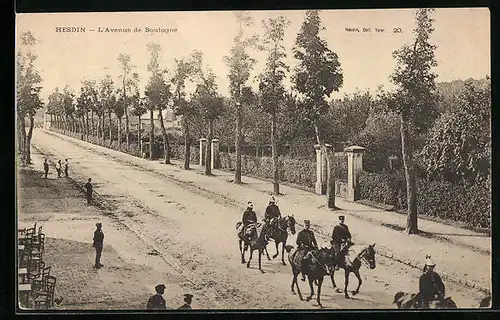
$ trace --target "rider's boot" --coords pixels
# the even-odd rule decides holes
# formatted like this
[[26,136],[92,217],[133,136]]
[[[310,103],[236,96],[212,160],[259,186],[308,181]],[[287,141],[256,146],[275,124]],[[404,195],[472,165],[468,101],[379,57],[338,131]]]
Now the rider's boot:
[[307,267],[307,257],[304,257],[301,262],[301,270],[302,276],[301,281],[305,281],[306,280],[305,277],[305,271]]

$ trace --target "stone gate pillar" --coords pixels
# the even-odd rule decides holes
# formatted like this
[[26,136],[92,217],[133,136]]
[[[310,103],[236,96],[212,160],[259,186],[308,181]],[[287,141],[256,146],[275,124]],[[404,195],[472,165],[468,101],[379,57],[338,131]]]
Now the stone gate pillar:
[[214,169],[218,169],[219,167],[219,139],[212,139],[211,148],[211,168]]
[[344,149],[347,154],[348,158],[348,179],[347,196],[347,200],[352,201],[359,200],[359,195],[358,176],[359,172],[363,170],[363,165],[362,158],[365,148],[358,146],[351,146]]
[[206,154],[205,155],[207,144],[207,140],[206,138],[203,138],[199,139],[199,146],[200,148],[199,153],[200,151],[199,158],[199,164],[200,166],[204,165],[205,161],[204,162],[205,158]]

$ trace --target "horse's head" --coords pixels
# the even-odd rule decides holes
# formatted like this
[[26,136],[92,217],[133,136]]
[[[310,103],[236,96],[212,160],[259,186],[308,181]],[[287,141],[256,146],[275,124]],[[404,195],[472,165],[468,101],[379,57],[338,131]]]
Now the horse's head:
[[375,243],[368,246],[364,249],[363,250],[359,256],[360,260],[365,264],[367,264],[370,269],[375,269],[376,265],[375,258],[375,248],[374,250]]
[[324,248],[320,248],[318,252],[318,259],[321,263],[326,265],[328,268],[333,267],[333,266],[335,259],[335,253],[333,249],[334,248],[330,248],[326,247]]
[[287,216],[286,221],[287,219],[287,228],[290,229],[290,232],[293,236],[296,232],[295,227],[296,222],[294,217],[292,214],[291,216]]

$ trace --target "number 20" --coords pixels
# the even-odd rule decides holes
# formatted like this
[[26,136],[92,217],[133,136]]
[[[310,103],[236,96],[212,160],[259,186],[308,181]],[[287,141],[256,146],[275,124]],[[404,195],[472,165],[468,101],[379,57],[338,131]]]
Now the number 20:
[[393,28],[393,33],[402,33],[402,32],[401,28]]

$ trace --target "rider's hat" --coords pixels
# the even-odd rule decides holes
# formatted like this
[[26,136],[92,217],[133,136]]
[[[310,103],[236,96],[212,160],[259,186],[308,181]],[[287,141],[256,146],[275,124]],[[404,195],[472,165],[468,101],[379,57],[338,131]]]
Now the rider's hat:
[[102,227],[102,223],[98,222],[97,224],[96,222],[96,227]]
[[189,299],[189,300],[193,298],[193,295],[191,294],[184,294],[185,299]]
[[345,220],[345,216],[343,215],[339,215],[339,219],[340,221],[344,221]]
[[310,225],[310,220],[304,220],[304,224],[306,225]]
[[269,202],[271,203],[275,203],[275,197],[273,196],[272,195]]
[[424,265],[429,266],[433,266],[431,267],[435,266],[435,264],[433,260],[432,260],[430,255],[427,255],[426,258],[426,264]]
[[247,206],[251,208],[253,208],[253,203],[250,201],[248,201]]
[[155,291],[157,292],[161,291],[161,290],[166,288],[167,287],[163,284],[159,284],[155,286]]

